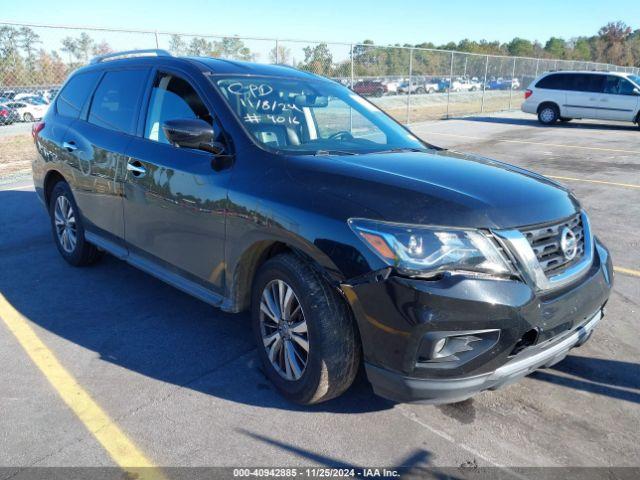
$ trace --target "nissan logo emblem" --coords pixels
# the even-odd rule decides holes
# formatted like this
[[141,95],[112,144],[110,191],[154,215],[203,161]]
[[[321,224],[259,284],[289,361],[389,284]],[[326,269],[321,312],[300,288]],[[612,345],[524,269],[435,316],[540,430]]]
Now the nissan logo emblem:
[[561,234],[561,239],[560,246],[565,258],[568,260],[572,260],[576,256],[578,248],[578,244],[576,236],[572,230],[567,227],[563,227]]

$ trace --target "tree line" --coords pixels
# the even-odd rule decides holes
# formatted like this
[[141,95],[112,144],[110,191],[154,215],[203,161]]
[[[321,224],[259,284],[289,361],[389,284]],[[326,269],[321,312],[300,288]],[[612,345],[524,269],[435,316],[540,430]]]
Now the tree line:
[[[369,39],[353,47],[354,74],[358,76],[393,75],[404,74],[411,60],[415,74],[449,71],[450,55],[446,53],[430,52],[419,49],[433,49],[483,54],[608,63],[623,66],[640,66],[640,29],[634,30],[621,21],[604,25],[596,35],[578,37],[567,40],[554,36],[543,44],[518,37],[506,43],[466,39],[441,45],[428,42],[412,45],[377,46]],[[29,27],[0,26],[0,86],[60,84],[69,72],[88,62],[91,57],[114,51],[107,41],[97,41],[84,31],[75,37],[67,36],[62,39],[58,48],[47,48],[37,33]],[[295,58],[289,47],[280,43],[267,53],[267,61],[290,65],[327,76],[349,76],[351,72],[351,59],[336,60],[328,43],[319,43],[302,48],[302,58]],[[208,56],[249,61],[262,60],[259,53],[253,52],[241,39],[234,37],[212,40],[202,37],[187,37],[172,35],[169,40],[169,49],[176,55]],[[463,68],[458,62],[464,61],[464,72],[484,70],[484,59],[480,57],[454,57],[456,74]],[[412,54],[407,46],[417,48]]]

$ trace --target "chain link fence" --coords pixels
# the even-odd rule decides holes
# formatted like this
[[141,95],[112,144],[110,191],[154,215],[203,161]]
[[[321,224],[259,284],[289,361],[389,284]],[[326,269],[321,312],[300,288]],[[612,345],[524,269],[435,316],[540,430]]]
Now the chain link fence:
[[407,124],[425,120],[517,109],[523,100],[523,90],[541,73],[552,70],[596,70],[638,73],[640,69],[592,62],[499,56],[406,47],[386,47],[373,45],[241,37],[221,37],[216,35],[74,27],[51,25],[0,23],[0,102],[25,105],[18,109],[18,120],[31,121],[38,116],[31,104],[45,104],[51,101],[67,76],[76,69],[88,63],[93,56],[114,51],[156,48],[165,49],[176,55],[200,55],[239,60],[283,64],[331,78],[369,98],[381,108],[401,122]]

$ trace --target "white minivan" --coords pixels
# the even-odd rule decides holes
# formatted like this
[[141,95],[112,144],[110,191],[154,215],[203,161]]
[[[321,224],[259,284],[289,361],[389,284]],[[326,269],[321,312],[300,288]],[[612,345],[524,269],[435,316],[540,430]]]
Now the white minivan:
[[542,124],[549,125],[559,121],[566,121],[586,118],[604,120],[625,121],[639,123],[640,99],[640,76],[625,73],[609,72],[562,71],[546,73],[535,80],[525,92],[525,100],[521,108],[526,113],[537,114],[539,120]]

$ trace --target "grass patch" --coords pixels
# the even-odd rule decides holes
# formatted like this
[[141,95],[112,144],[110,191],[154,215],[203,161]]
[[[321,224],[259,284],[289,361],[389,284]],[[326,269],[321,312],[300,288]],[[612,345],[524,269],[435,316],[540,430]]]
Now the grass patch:
[[28,133],[0,137],[0,178],[21,173],[28,172],[31,170],[31,163],[37,153],[32,137]]

